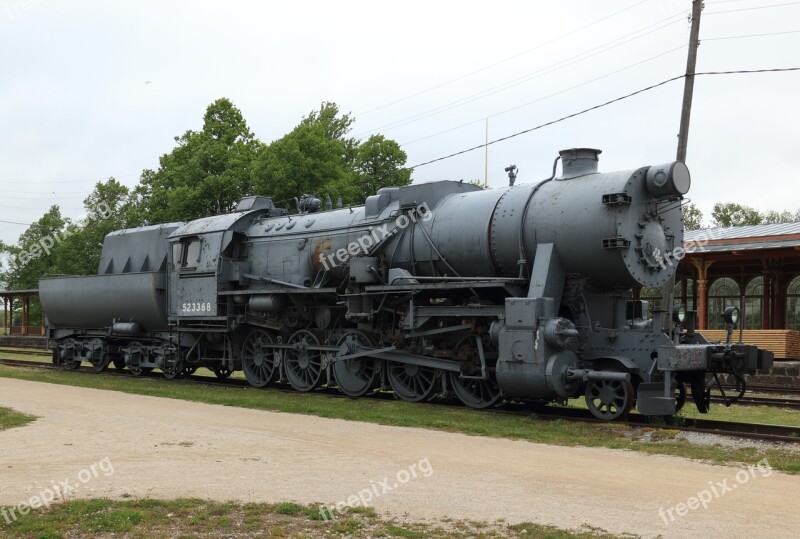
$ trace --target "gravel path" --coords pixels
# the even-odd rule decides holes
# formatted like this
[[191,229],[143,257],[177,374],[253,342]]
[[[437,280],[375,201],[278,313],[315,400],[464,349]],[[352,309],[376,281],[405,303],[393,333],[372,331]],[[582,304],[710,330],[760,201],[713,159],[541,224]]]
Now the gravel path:
[[[0,405],[41,417],[27,426],[0,432],[0,505],[18,504],[68,478],[71,497],[148,497],[157,498],[196,497],[219,500],[342,504],[360,494],[381,513],[415,520],[448,518],[484,521],[533,521],[568,528],[587,524],[618,533],[628,532],[650,537],[797,537],[800,529],[800,477],[762,470],[708,465],[676,458],[605,449],[557,447],[539,444],[251,410],[113,392],[0,378]],[[706,508],[674,507],[694,496],[710,497]]]

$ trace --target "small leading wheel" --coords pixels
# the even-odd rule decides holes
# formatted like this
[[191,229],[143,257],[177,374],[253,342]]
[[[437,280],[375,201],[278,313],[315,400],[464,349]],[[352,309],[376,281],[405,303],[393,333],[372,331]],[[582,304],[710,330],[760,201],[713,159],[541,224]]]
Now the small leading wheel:
[[585,398],[589,410],[598,419],[611,421],[622,418],[630,412],[634,401],[634,391],[631,382],[626,380],[621,381],[617,380],[610,381],[606,380],[594,380],[587,383],[585,391]]
[[128,368],[130,372],[133,376],[141,376],[144,371],[145,370],[141,367],[136,366],[132,366]]
[[197,371],[198,367],[194,365],[191,365],[185,364],[183,368],[183,370],[182,374],[184,377],[188,377],[192,375]]
[[108,355],[104,353],[105,354],[101,354],[99,358],[93,359],[90,362],[92,368],[94,372],[98,373],[106,371],[110,361]]
[[501,392],[496,382],[491,375],[489,379],[486,380],[463,378],[460,373],[452,371],[448,373],[450,383],[456,395],[462,403],[469,407],[476,409],[482,409],[492,407],[500,400]]
[[222,379],[226,379],[230,377],[233,372],[233,370],[227,367],[220,366],[214,368],[213,371],[217,378]]
[[310,350],[311,346],[319,346],[319,341],[316,335],[308,330],[299,330],[290,337],[287,343],[290,347],[285,349],[284,360],[286,376],[293,388],[298,391],[304,392],[313,390],[321,384],[324,372],[322,351],[316,350]]
[[[377,385],[378,365],[376,360],[368,356],[362,356],[349,359],[335,361],[333,367],[335,377],[339,390],[346,395],[353,397],[360,397],[370,392]],[[337,344],[339,348],[338,356],[353,354],[359,351],[359,347],[369,347],[373,344],[364,333],[354,330],[344,334]]]
[[[242,345],[241,354],[242,369],[249,384],[260,388],[269,385],[274,379],[278,371],[278,352],[270,346],[275,342],[273,338],[269,332],[263,329],[252,329],[246,337]],[[216,377],[223,378],[220,373],[215,370]],[[223,377],[229,377],[230,373]]]
[[402,400],[409,402],[419,402],[429,399],[435,391],[438,380],[438,372],[435,368],[392,362],[388,363],[388,380],[396,396]]

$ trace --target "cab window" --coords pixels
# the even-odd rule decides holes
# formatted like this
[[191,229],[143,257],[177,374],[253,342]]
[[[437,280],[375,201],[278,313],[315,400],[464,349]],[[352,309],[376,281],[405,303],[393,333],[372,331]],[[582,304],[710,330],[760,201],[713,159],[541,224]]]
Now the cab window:
[[200,262],[201,250],[201,240],[198,238],[188,238],[182,242],[183,247],[180,267],[183,269],[190,269],[198,267]]

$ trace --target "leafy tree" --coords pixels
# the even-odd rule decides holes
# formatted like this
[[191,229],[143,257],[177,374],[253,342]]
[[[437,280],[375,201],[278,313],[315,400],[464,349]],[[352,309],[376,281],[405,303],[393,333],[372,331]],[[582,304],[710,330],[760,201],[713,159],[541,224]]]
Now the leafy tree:
[[128,188],[118,182],[113,177],[106,182],[97,182],[94,191],[83,201],[87,216],[80,222],[68,224],[64,236],[66,236],[55,253],[55,272],[65,274],[89,275],[97,272],[104,238],[108,233],[127,227]]
[[54,205],[38,220],[31,225],[20,237],[17,245],[11,246],[3,245],[3,250],[8,256],[5,266],[5,271],[3,279],[9,289],[17,290],[38,288],[38,281],[41,276],[48,273],[53,273],[55,268],[55,251],[61,243],[63,230],[68,221],[62,217],[58,206]]
[[358,147],[355,162],[356,180],[351,187],[349,198],[354,202],[361,203],[370,195],[375,193],[379,188],[391,186],[405,186],[411,183],[411,169],[404,168],[407,158],[406,152],[402,150],[397,142],[387,139],[382,135],[374,135]]
[[752,225],[756,225],[761,223],[763,219],[760,213],[754,208],[736,203],[725,203],[719,202],[714,205],[712,212],[713,226],[718,227],[726,227]]
[[784,211],[780,212],[776,211],[769,211],[762,214],[762,224],[770,224],[783,223],[796,222],[800,221],[800,209],[796,212]]
[[323,102],[319,111],[311,111],[291,132],[261,149],[253,166],[253,183],[256,191],[272,197],[276,204],[285,204],[294,197],[307,193],[312,193],[321,196],[328,194],[335,200],[337,196],[342,196],[346,203],[353,203],[339,189],[353,183],[355,176],[353,164],[357,151],[357,142],[346,137],[354,120],[347,114],[340,115],[338,107],[334,103]]
[[202,131],[188,131],[176,139],[177,145],[170,153],[160,157],[160,165],[157,171],[145,170],[134,193],[135,204],[129,210],[129,220],[142,224],[149,224],[185,220],[230,211],[239,199],[252,191],[251,178],[251,165],[261,144],[250,131],[241,112],[227,98],[220,98],[210,105],[205,113]]
[[697,230],[703,228],[702,222],[703,220],[703,215],[701,210],[693,203],[682,206],[684,226],[685,230]]

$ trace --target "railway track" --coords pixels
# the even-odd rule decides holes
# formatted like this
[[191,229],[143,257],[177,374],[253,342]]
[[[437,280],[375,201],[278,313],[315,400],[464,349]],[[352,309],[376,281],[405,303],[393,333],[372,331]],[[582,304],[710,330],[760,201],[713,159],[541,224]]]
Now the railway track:
[[[774,442],[800,443],[800,426],[789,426],[743,423],[701,419],[669,418],[665,420],[653,419],[636,414],[631,414],[626,421],[610,422],[654,429],[663,429],[712,434]],[[604,424],[610,423],[592,417],[587,410],[578,408],[564,408],[547,406],[533,407],[527,404],[515,403],[508,403],[500,407],[476,412],[535,417],[546,421],[567,420],[587,423]],[[245,389],[251,388],[247,381],[239,379],[219,379],[214,377],[193,375],[183,381],[203,385]],[[64,368],[47,363],[20,360],[0,359],[0,365],[56,370]],[[314,393],[331,398],[351,398],[332,388],[322,388]],[[271,386],[270,390],[291,393],[297,393],[287,384],[278,383]],[[101,374],[109,376],[117,376],[133,378],[127,371],[116,371],[112,368]],[[158,373],[144,373],[136,378],[169,381]],[[440,401],[433,403],[419,403],[419,405],[464,407],[462,404]],[[368,398],[394,399],[393,394],[386,392],[376,392]],[[81,367],[77,372],[96,374],[90,367]]]
[[[767,397],[745,396],[736,401],[736,405],[753,406],[762,406],[800,410],[800,400],[784,397]],[[724,403],[723,399],[716,397],[712,397],[712,403],[720,404]]]
[[[748,395],[737,401],[737,405],[750,406],[761,406],[782,408],[787,409],[800,410],[800,390],[793,391],[791,388],[768,388],[773,391],[766,392],[763,386],[756,386],[755,389],[748,387],[748,391],[759,393],[768,393],[782,395],[781,397],[765,397]],[[22,355],[40,356],[49,359],[51,352],[50,350],[20,350],[0,347],[0,354],[5,353],[12,353]],[[712,402],[716,404],[721,404],[725,401],[718,397],[712,397]],[[789,398],[789,395],[798,395],[797,399]],[[208,380],[215,380],[212,377]],[[249,386],[245,382],[244,386]],[[733,388],[729,389],[733,392]]]
[[30,355],[35,356],[50,357],[52,353],[52,350],[42,349],[16,348],[0,347],[0,353],[5,354],[9,354]]
[[[768,394],[791,395],[800,397],[800,388],[779,387],[754,385],[748,385],[747,388],[748,392],[760,394]],[[732,386],[724,386],[726,391],[735,392],[735,388]]]

